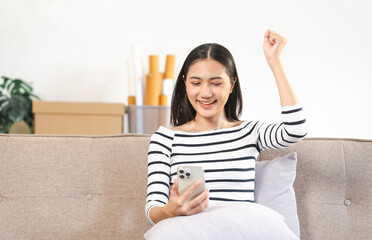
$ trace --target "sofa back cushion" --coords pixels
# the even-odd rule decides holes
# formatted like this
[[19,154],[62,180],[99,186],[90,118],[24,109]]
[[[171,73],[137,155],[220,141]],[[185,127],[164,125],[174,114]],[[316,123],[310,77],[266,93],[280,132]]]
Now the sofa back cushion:
[[293,152],[297,152],[297,172],[294,187],[297,201],[297,205],[300,224],[301,239],[369,239],[372,234],[372,185],[372,140],[325,138],[307,138],[302,141],[285,149],[265,151],[261,153],[260,159],[272,159]]
[[90,239],[94,238],[107,239],[121,238],[125,236],[129,239],[143,239],[143,235],[150,226],[147,221],[144,212],[144,207],[146,196],[147,174],[147,156],[149,137],[145,135],[126,135],[94,137],[80,136],[25,135],[0,135],[0,226],[1,238],[6,239]]
[[[83,136],[53,135],[0,135],[0,231],[2,239],[115,239],[123,238],[130,239],[143,239],[143,234],[151,227],[146,219],[144,210],[147,182],[147,155],[150,135]],[[296,151],[298,157],[296,178],[294,186],[300,223],[301,239],[368,239],[372,234],[372,162],[372,140],[308,138],[286,149],[262,151],[260,158],[267,160],[286,155]]]

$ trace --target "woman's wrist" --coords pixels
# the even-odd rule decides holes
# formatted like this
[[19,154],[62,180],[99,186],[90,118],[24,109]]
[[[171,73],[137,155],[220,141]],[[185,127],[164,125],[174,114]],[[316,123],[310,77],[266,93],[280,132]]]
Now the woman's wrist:
[[169,210],[167,205],[163,205],[165,206],[155,206],[150,210],[149,214],[151,221],[155,224],[165,219],[173,217],[173,216]]
[[284,74],[284,70],[282,64],[280,60],[276,60],[278,61],[273,61],[269,63],[269,66],[276,79],[281,78],[282,78]]
[[279,57],[275,57],[273,58],[267,58],[268,65],[269,65],[272,70],[278,67],[281,67],[281,61]]
[[164,215],[165,216],[168,218],[174,217],[174,216],[170,210],[168,204],[165,205],[161,208]]

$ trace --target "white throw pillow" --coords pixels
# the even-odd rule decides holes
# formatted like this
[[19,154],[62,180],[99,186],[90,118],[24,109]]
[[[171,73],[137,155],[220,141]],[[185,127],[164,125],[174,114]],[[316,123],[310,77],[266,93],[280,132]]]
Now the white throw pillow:
[[251,239],[258,240],[279,239],[287,240],[298,239],[285,223],[283,216],[271,209],[262,205],[254,203],[228,202],[210,202],[209,207],[201,213],[189,216],[183,216],[166,219],[156,224],[144,234],[145,239],[150,240],[173,239],[181,240],[186,239],[199,240],[206,240],[210,239],[217,240],[242,240]]
[[297,153],[294,152],[282,157],[279,157],[272,160],[257,161],[255,171],[256,171],[255,182],[255,202],[268,207],[276,211],[280,214],[284,216],[286,223],[296,236],[300,237],[299,221],[297,213],[297,207],[294,189],[293,190],[293,185],[296,175]]

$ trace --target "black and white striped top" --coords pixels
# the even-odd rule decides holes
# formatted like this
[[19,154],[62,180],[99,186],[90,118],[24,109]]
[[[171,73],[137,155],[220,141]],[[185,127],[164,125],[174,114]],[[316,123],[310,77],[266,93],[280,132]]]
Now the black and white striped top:
[[183,165],[201,166],[205,172],[206,188],[210,190],[209,197],[211,201],[231,201],[254,202],[255,162],[260,152],[266,149],[273,149],[284,148],[299,141],[306,136],[305,119],[301,104],[281,107],[283,123],[266,123],[259,121],[246,121],[236,127],[199,132],[190,132],[174,131],[161,126],[151,137],[148,155],[148,175],[147,198],[145,209],[148,220],[153,225],[148,213],[153,206],[162,206],[167,203],[170,189],[176,175],[177,166]]

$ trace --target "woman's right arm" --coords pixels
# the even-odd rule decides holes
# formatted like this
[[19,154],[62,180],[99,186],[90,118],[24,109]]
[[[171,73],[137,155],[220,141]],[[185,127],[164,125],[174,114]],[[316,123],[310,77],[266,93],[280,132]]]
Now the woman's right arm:
[[[153,225],[155,223],[151,220],[154,216],[152,209],[162,207],[166,205],[168,201],[169,193],[171,159],[171,148],[173,140],[173,136],[168,136],[167,133],[163,133],[158,131],[151,136],[148,154],[148,175],[147,196],[145,208],[147,220]],[[150,218],[150,209],[152,214]]]
[[170,171],[171,163],[170,159],[171,153],[171,147],[173,140],[173,136],[168,136],[166,133],[156,132],[151,137],[148,155],[148,174],[147,197],[145,209],[147,218],[152,225],[164,219],[171,217],[182,215],[191,215],[199,212],[205,209],[208,205],[209,199],[207,190],[192,200],[187,202],[188,197],[195,191],[198,186],[197,182],[189,188],[182,196],[179,196],[177,189],[178,189],[178,184],[176,179],[170,192]]

